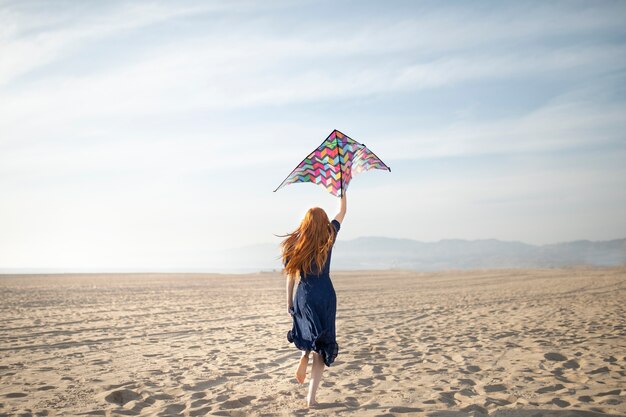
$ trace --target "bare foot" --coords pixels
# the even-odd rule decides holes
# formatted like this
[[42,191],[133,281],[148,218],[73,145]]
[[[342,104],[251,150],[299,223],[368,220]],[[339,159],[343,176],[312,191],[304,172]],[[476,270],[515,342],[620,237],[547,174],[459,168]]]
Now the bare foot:
[[309,355],[303,355],[300,359],[299,364],[296,371],[296,378],[299,383],[302,384],[304,383],[306,376],[306,372],[308,364],[309,359]]

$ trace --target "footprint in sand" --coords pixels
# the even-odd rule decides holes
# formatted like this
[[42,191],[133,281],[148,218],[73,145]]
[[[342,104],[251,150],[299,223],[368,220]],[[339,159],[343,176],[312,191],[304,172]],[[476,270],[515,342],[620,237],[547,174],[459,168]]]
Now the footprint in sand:
[[26,397],[27,395],[26,393],[18,392],[14,392],[16,393],[11,393],[5,394],[5,397],[10,398],[19,398]]
[[270,376],[265,373],[259,373],[261,374],[257,374],[250,377],[250,379],[255,380],[267,379],[271,379],[271,376]]
[[220,394],[214,399],[218,402],[222,402],[228,400],[229,396],[230,395],[224,394]]
[[192,417],[197,417],[209,415],[212,410],[212,407],[204,407],[195,410],[191,410],[188,414]]
[[507,389],[507,387],[505,385],[501,384],[495,384],[491,385],[486,385],[484,388],[485,392],[489,393],[493,392],[497,392],[506,391]]
[[421,412],[424,410],[422,409],[413,407],[409,407],[399,406],[398,407],[394,407],[390,408],[389,412],[394,413],[408,413]]
[[104,398],[108,402],[117,404],[122,406],[128,402],[136,400],[142,397],[140,394],[134,391],[127,389],[123,389],[121,390],[117,390],[110,393]]
[[616,395],[620,395],[620,394],[622,390],[621,389],[617,389],[611,391],[598,393],[597,396],[603,396]]
[[476,404],[472,404],[461,409],[461,411],[467,413],[471,413],[471,415],[475,415],[480,416],[481,414],[484,415],[488,415],[488,413],[487,409]]
[[464,385],[475,386],[476,384],[476,382],[471,379],[460,378],[462,379],[458,379],[459,384]]
[[157,400],[161,400],[166,401],[176,398],[171,395],[163,393],[159,393],[161,394],[157,394],[153,395],[153,398]]
[[511,404],[510,402],[504,399],[499,398],[487,397],[484,403],[484,407],[488,407],[491,405],[499,406],[503,406]]
[[570,403],[559,398],[553,398],[551,402],[551,403],[556,405],[559,407],[564,408],[570,406]]
[[609,368],[607,367],[600,367],[602,368],[598,368],[589,372],[590,375],[600,374],[603,373],[607,373],[609,372]]
[[232,400],[225,401],[221,404],[219,406],[220,409],[225,410],[239,408],[246,406],[250,404],[252,400],[256,399],[256,397],[254,396],[247,396]]
[[542,394],[550,392],[555,392],[561,390],[565,388],[562,384],[558,384],[550,386],[541,388],[535,391],[537,393]]
[[544,358],[551,361],[555,361],[559,362],[563,361],[567,361],[567,357],[559,353],[555,352],[550,352],[545,354],[544,353]]
[[472,365],[466,367],[466,371],[469,373],[475,373],[480,371],[482,369],[478,366]]
[[439,395],[439,401],[451,407],[456,405],[457,401],[454,397],[456,391],[451,391],[449,392],[441,392]]
[[186,406],[183,404],[169,404],[164,408],[162,412],[157,415],[162,416],[182,415],[180,414],[185,410]]
[[190,403],[191,408],[195,408],[203,406],[208,404],[212,404],[210,400],[203,399],[199,399],[194,401]]
[[473,397],[479,395],[472,389],[466,388],[459,390],[457,394],[461,395],[459,396],[469,397]]
[[372,378],[360,378],[362,379],[358,379],[358,384],[362,386],[369,386],[373,385]]
[[563,367],[569,369],[577,369],[581,367],[577,361],[572,359],[573,360],[569,360],[563,364]]
[[93,365],[104,365],[109,364],[113,361],[109,360],[100,359],[96,360],[90,361],[90,364]]
[[155,404],[156,400],[150,397],[142,401],[139,401],[135,402],[132,408],[132,412],[137,413],[136,415],[140,414],[143,409],[146,408],[150,407]]

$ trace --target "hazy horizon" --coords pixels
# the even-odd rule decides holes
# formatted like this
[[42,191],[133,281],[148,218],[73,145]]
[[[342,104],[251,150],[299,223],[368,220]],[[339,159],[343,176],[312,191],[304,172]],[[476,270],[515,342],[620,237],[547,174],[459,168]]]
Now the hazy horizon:
[[332,216],[339,202],[320,187],[298,183],[272,193],[289,172],[335,128],[370,147],[393,171],[366,172],[355,177],[349,186],[349,210],[339,235],[343,241],[367,235],[432,242],[447,239],[518,241],[536,245],[579,240],[604,241],[626,237],[626,31],[624,2],[439,3],[434,1],[385,3],[369,2],[165,2],[158,1],[54,3],[0,0],[0,249],[0,268],[144,268],[192,268],[206,261],[206,253],[278,241],[274,236],[293,230],[308,207],[321,206]]
[[[362,237],[350,240],[338,240],[333,251],[333,271],[375,270],[400,270],[425,272],[459,270],[530,269],[586,267],[603,268],[626,267],[626,238],[608,241],[582,241],[564,242],[542,245],[532,245],[517,241],[501,241],[494,239],[471,240],[447,239],[434,242],[424,242],[408,239],[399,239],[379,237]],[[157,268],[149,266],[137,266],[130,268],[112,266],[104,267],[93,266],[86,268],[61,267],[51,268],[0,268],[0,274],[47,274],[80,273],[91,274],[114,273],[173,273],[177,274],[196,273],[238,274],[276,272],[282,269],[279,246],[275,243],[265,243],[236,248],[204,253],[204,264],[190,266],[162,266]]]

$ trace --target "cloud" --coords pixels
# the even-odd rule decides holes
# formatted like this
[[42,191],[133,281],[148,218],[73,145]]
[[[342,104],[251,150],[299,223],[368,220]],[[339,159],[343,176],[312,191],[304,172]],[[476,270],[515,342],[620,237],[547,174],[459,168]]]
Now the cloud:
[[[49,109],[60,106],[67,111],[55,117],[69,120],[98,115],[149,114],[198,109],[222,109],[348,98],[445,86],[469,80],[529,76],[545,73],[587,69],[607,71],[624,67],[625,51],[623,45],[597,44],[554,45],[549,48],[536,46],[545,38],[583,35],[594,31],[607,32],[619,28],[615,14],[603,9],[587,11],[592,15],[581,18],[578,9],[543,7],[522,9],[528,16],[520,17],[518,8],[499,9],[482,15],[464,8],[459,14],[453,9],[411,16],[385,16],[343,32],[329,32],[326,27],[304,21],[302,30],[287,35],[270,27],[270,17],[247,18],[248,26],[236,21],[237,32],[228,31],[232,17],[223,16],[210,23],[218,29],[202,35],[174,35],[167,41],[144,45],[141,54],[124,64],[110,64],[99,72],[42,78],[2,94],[5,105],[0,108],[6,119],[22,122],[34,113],[41,117]],[[0,62],[0,84],[32,69],[56,62],[58,66],[69,53],[86,58],[94,54],[89,44],[136,30],[156,31],[155,24],[221,10],[216,4],[179,6],[140,3],[113,7],[95,16],[72,20],[69,28],[53,26],[28,36],[6,35],[2,41],[5,59]],[[520,44],[514,51],[501,50],[501,44],[513,41]],[[19,24],[31,17],[17,14]],[[16,15],[10,13],[1,20],[12,21]]]
[[[396,94],[455,85],[462,82],[552,75],[556,77],[576,71],[602,74],[623,68],[626,64],[626,47],[610,45],[582,48],[569,47],[553,50],[542,48],[503,55],[491,55],[475,52],[424,62],[391,67],[384,63],[374,63],[366,68],[347,65],[342,68],[317,68],[286,71],[281,67],[297,58],[280,48],[274,49],[273,40],[258,40],[246,45],[235,42],[215,46],[213,40],[206,43],[195,42],[163,48],[137,62],[100,73],[61,78],[51,82],[45,79],[17,90],[1,93],[0,111],[3,115],[0,128],[6,138],[18,135],[22,138],[39,137],[42,131],[50,132],[72,124],[106,120],[112,118],[128,118],[164,114],[177,114],[195,111],[232,111],[242,108],[358,98],[375,94]],[[304,45],[300,49],[313,53]]]
[[28,7],[20,7],[19,3],[0,9],[0,28],[4,28],[0,33],[0,48],[3,52],[0,58],[0,86],[8,83],[23,74],[35,69],[62,59],[71,53],[77,53],[88,44],[108,37],[119,36],[125,32],[136,30],[161,22],[181,17],[225,9],[224,5],[215,2],[198,5],[182,5],[162,4],[151,2],[134,3],[86,4],[82,7],[48,8],[44,5],[41,12]]
[[463,120],[433,129],[409,132],[405,130],[396,131],[385,141],[379,145],[382,153],[393,159],[415,159],[486,155],[551,152],[590,147],[596,148],[609,145],[626,147],[626,139],[623,134],[626,130],[626,104],[622,101],[607,100],[603,93],[606,88],[612,88],[614,80],[607,84],[597,83],[595,89],[585,85],[578,89],[554,98],[543,106],[536,108],[525,114],[483,121]]

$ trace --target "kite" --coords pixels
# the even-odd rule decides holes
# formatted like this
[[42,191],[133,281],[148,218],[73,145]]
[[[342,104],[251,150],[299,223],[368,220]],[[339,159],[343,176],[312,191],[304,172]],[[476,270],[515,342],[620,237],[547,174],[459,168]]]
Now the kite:
[[309,182],[323,186],[327,191],[336,196],[341,197],[346,190],[353,176],[361,172],[374,169],[392,170],[385,164],[371,151],[365,145],[358,142],[337,130],[333,130],[329,136],[293,170],[274,192],[289,184],[301,182]]

